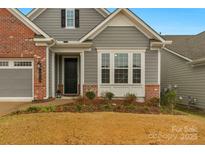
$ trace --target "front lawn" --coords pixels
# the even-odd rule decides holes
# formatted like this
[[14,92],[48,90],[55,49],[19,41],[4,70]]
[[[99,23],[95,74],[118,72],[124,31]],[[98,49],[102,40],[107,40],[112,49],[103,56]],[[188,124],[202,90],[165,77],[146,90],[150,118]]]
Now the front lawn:
[[23,114],[1,117],[0,120],[0,144],[205,144],[205,122],[204,118],[187,115],[164,115],[160,114],[156,115],[148,114],[136,114],[128,113],[106,112],[80,113],[58,112],[52,112],[48,113]]

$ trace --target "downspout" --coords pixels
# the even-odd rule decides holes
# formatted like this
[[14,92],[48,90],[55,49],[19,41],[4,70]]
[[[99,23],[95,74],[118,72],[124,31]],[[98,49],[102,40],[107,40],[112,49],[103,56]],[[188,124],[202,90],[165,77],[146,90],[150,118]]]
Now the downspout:
[[46,48],[46,95],[45,99],[48,99],[49,97],[49,49],[56,44],[56,43],[55,39],[52,38],[51,42],[52,40],[52,44],[48,45]]

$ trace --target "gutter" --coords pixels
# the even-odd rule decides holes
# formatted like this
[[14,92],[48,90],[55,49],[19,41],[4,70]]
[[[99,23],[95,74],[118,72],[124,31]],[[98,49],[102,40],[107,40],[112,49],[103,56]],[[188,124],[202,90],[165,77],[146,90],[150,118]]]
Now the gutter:
[[200,66],[205,65],[205,58],[199,58],[201,59],[197,59],[191,62],[188,63],[191,64],[193,66]]

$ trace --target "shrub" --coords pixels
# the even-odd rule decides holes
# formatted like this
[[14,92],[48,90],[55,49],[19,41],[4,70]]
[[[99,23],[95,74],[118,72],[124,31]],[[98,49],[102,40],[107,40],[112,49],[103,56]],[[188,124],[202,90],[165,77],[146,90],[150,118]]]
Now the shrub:
[[137,98],[135,94],[129,93],[128,92],[125,96],[125,103],[128,104],[135,103],[136,102],[136,98]]
[[175,106],[177,101],[177,97],[176,92],[174,89],[170,89],[168,90],[162,95],[161,104],[164,106],[170,108],[173,113],[173,110]]
[[145,102],[146,105],[149,106],[153,106],[158,107],[159,105],[159,99],[160,98],[154,97]]
[[96,96],[94,92],[92,91],[88,91],[87,93],[86,91],[86,96],[89,100],[93,100]]
[[33,106],[29,107],[26,111],[28,112],[35,113],[40,111],[41,109],[41,107],[37,106]]
[[83,107],[82,104],[77,104],[76,106],[76,110],[77,112],[81,112]]
[[106,92],[105,94],[105,98],[108,100],[112,100],[114,96],[115,95],[111,92]]
[[136,105],[132,104],[131,104],[124,106],[125,110],[125,112],[134,112],[136,108]]

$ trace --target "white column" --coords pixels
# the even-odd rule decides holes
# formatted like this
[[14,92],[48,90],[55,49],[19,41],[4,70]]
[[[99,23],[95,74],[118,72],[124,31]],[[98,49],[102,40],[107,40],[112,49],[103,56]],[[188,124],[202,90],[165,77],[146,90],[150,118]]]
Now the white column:
[[49,95],[49,47],[46,47],[46,98],[44,99],[48,99]]
[[55,53],[52,52],[52,97],[55,97]]
[[83,96],[83,92],[84,78],[84,51],[80,53],[80,64],[81,68],[80,66],[81,70],[79,71],[81,71],[80,76],[81,74],[80,81],[80,95]]

